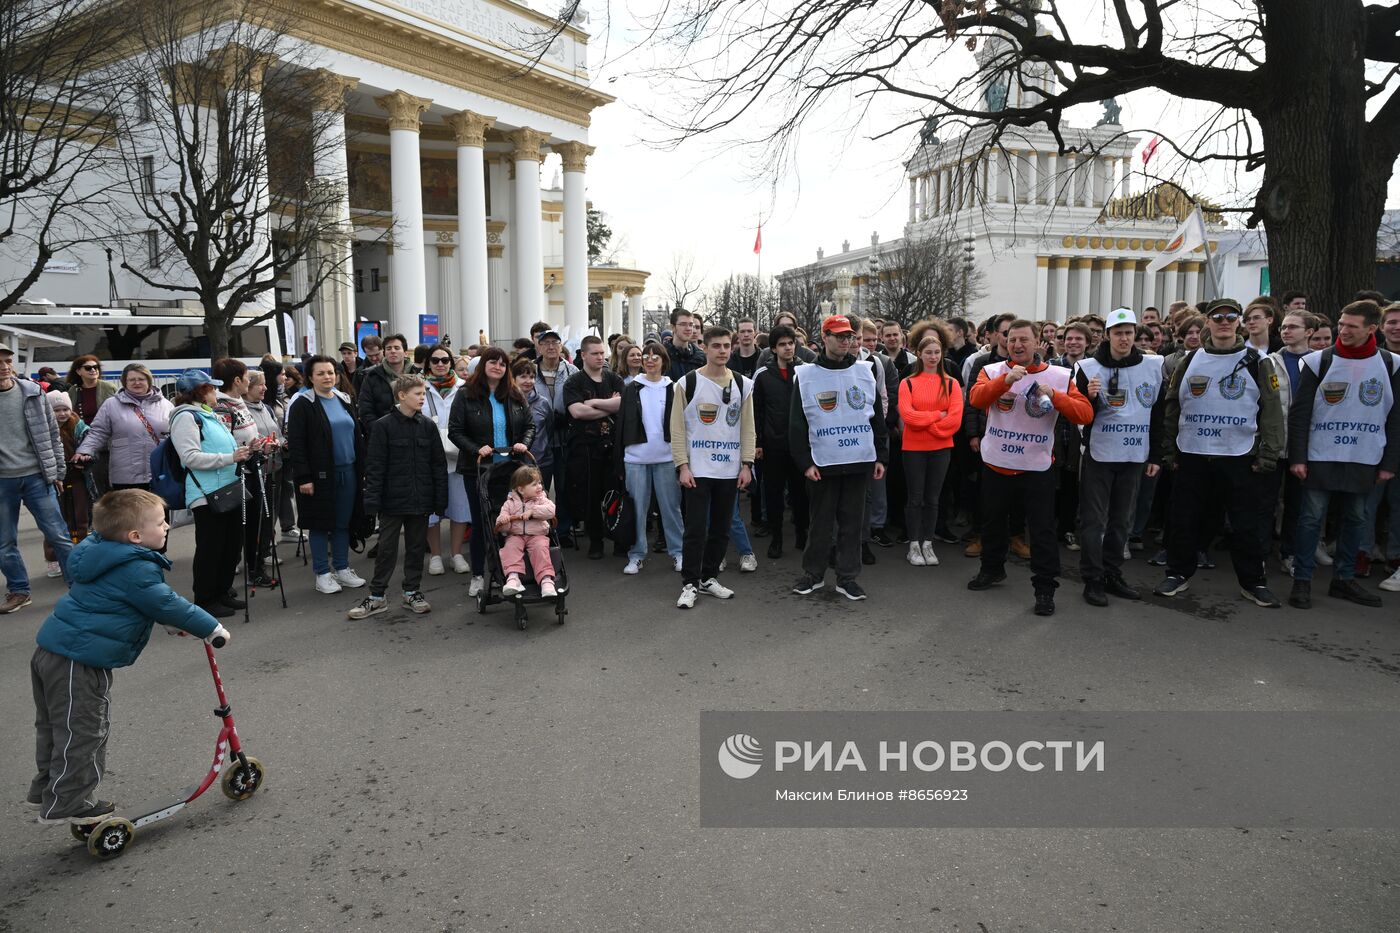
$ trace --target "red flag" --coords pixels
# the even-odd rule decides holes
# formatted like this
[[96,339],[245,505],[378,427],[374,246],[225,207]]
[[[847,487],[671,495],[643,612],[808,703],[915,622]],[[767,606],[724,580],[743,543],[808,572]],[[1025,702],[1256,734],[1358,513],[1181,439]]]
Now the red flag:
[[753,248],[753,252],[760,255],[762,246],[761,235],[761,224],[757,228],[757,233]]
[[1160,142],[1160,137],[1154,136],[1143,149],[1141,157],[1144,168],[1153,156]]

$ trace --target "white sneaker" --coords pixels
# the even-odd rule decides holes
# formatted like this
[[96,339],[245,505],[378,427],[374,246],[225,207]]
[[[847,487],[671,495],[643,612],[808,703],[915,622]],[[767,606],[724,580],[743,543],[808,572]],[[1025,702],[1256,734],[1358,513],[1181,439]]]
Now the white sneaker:
[[1324,544],[1319,541],[1315,554],[1315,561],[1318,566],[1332,566],[1334,563],[1332,556],[1328,553]]
[[557,590],[552,579],[547,578],[540,583],[540,587],[541,597],[546,598],[553,598],[557,596]]
[[1293,576],[1294,566],[1294,556],[1288,556],[1282,558],[1280,562],[1280,567],[1285,574],[1291,578]]
[[726,587],[718,582],[717,578],[711,578],[707,580],[700,583],[700,590],[709,595],[722,599],[726,599],[731,598],[734,594],[733,590]]
[[740,567],[740,571],[745,573],[756,572],[758,565],[755,554],[749,553],[741,556]]
[[469,586],[468,595],[473,598],[481,593],[485,584],[484,577],[479,575],[474,575],[471,579]]
[[507,579],[502,589],[502,594],[506,596],[513,596],[524,592],[524,587],[517,574],[511,574]]
[[46,566],[46,577],[51,579],[61,577],[62,575],[62,569],[57,561],[49,561]]
[[372,615],[387,611],[387,599],[383,596],[370,596],[365,598],[356,606],[347,611],[347,618],[354,620],[362,619]]
[[910,541],[907,557],[908,563],[912,566],[926,566],[926,562],[922,552],[921,545],[917,542]]
[[643,565],[643,561],[638,559],[629,559],[622,572],[627,575],[635,575],[639,573]]
[[683,558],[679,556],[674,558],[674,571],[678,573],[682,572],[683,566]]
[[1132,552],[1130,546],[1125,543],[1123,551],[1123,561],[1131,560],[1132,556]]
[[428,575],[441,575],[445,573],[444,563],[441,556],[433,555],[429,560],[427,571]]
[[926,566],[939,566],[939,560],[933,548],[933,543],[930,541],[924,541],[921,546],[924,562]]
[[724,572],[727,567],[727,558],[722,558],[718,568],[718,572]]
[[452,567],[454,572],[460,574],[465,574],[470,572],[470,565],[464,556],[460,554],[454,554],[452,558]]
[[696,586],[692,584],[685,584],[676,604],[678,608],[688,609],[694,607],[698,593]]
[[342,591],[342,586],[334,574],[328,573],[316,575],[315,589],[319,592],[325,594],[333,594]]
[[1381,589],[1392,592],[1400,592],[1400,570],[1398,570],[1379,584]]
[[351,588],[358,588],[366,585],[366,581],[362,578],[351,568],[347,568],[335,572],[335,577],[341,586]]

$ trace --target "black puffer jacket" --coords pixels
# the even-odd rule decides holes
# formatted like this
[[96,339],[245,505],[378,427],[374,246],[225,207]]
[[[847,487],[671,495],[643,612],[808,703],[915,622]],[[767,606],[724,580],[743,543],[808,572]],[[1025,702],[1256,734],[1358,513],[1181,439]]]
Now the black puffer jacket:
[[445,513],[448,503],[447,470],[446,457],[439,432],[435,424],[420,413],[408,418],[397,407],[372,425],[367,448],[364,488],[364,506],[367,514],[422,515]]
[[[780,374],[778,364],[775,360],[768,365],[761,367],[756,376],[753,390],[756,437],[756,446],[765,450],[788,451],[788,433],[793,385],[790,372],[786,379]],[[799,361],[794,359],[793,372],[799,367]]]
[[[494,420],[489,397],[473,398],[465,388],[457,393],[449,415],[448,438],[460,451],[457,467],[458,473],[474,477],[477,472],[477,451],[484,446],[494,446]],[[534,423],[529,409],[523,400],[512,394],[506,404],[506,427],[507,447],[518,443],[530,447],[534,437]]]
[[[388,414],[396,405],[392,385],[397,376],[382,363],[369,369],[357,389],[357,398],[358,416],[363,430],[367,435],[374,422]],[[405,374],[409,370],[405,367]]]

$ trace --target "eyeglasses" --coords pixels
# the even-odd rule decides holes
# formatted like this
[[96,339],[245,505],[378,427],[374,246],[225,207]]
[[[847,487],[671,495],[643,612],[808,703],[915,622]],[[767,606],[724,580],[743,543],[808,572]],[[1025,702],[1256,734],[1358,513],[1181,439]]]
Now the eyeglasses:
[[1305,329],[1303,325],[1294,323],[1296,324],[1285,324],[1281,325],[1280,330],[1286,330]]
[[1240,316],[1238,312],[1219,312],[1210,314],[1209,318],[1212,322],[1219,323],[1235,322],[1239,320]]
[[96,364],[84,364],[82,367],[83,370],[88,371],[100,371],[100,365]]
[[825,335],[839,342],[851,342],[857,339],[857,335],[850,332],[846,332],[842,333],[828,333]]
[[437,364],[448,364],[452,362],[452,357],[434,357],[430,358],[430,363]]

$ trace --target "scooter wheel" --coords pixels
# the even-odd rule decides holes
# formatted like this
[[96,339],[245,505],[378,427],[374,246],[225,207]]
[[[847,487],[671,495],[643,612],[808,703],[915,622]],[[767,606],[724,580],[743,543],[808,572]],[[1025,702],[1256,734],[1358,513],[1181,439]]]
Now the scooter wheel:
[[95,824],[70,824],[70,831],[72,835],[77,841],[86,843],[90,836]]
[[262,785],[265,779],[265,768],[257,758],[247,757],[246,764],[236,761],[225,770],[221,779],[221,789],[226,796],[233,800],[245,800],[251,797]]
[[118,857],[131,842],[135,834],[135,827],[129,820],[119,817],[111,817],[93,826],[86,840],[89,853],[100,859],[108,859]]

